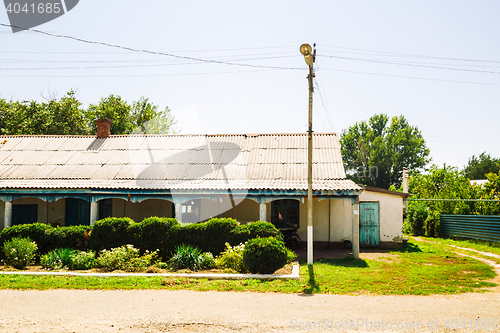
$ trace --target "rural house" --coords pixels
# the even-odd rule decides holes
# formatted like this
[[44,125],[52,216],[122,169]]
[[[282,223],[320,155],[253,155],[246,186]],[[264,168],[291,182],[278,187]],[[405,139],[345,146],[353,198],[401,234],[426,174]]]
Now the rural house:
[[[93,224],[97,220],[108,216],[129,217],[136,221],[151,216],[175,217],[182,222],[198,222],[214,217],[231,217],[241,222],[264,220],[272,222],[279,228],[297,228],[302,239],[306,240],[307,213],[307,134],[147,135],[109,135],[109,122],[99,122],[98,136],[0,136],[0,229],[17,224],[39,222],[61,225]],[[357,203],[363,188],[346,178],[341,156],[338,134],[314,134],[313,149],[314,242],[339,243],[353,238],[355,216],[359,213]],[[402,221],[402,204],[398,222],[391,224],[392,231],[382,231],[380,241],[400,242]],[[379,223],[386,223],[383,217]]]

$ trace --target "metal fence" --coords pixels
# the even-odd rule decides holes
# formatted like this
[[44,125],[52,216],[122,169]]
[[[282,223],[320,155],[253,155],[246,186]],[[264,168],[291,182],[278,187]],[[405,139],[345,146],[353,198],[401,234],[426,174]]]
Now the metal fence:
[[490,241],[500,242],[500,216],[474,215],[444,215],[440,215],[440,236],[455,236],[474,239]]

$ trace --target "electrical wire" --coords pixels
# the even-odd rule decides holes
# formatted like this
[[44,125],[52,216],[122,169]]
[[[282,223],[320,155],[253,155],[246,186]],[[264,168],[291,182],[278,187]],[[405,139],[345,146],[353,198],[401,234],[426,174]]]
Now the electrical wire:
[[[323,96],[322,91],[322,89],[320,89],[318,81],[314,77],[314,82],[322,103],[324,112],[325,112],[326,118],[332,132],[336,132],[336,129],[330,116],[330,112],[327,101],[326,100],[326,96]],[[315,73],[317,74],[321,73],[318,65],[316,65],[316,69]],[[321,75],[316,75],[319,79],[321,82]]]
[[385,61],[370,59],[355,58],[336,56],[323,55],[319,55],[319,57],[335,58],[337,59],[350,60],[366,62],[386,64],[406,66],[417,67],[436,69],[471,72],[491,74],[500,74],[500,72],[489,71],[459,68],[445,67],[436,66],[422,65],[411,63],[407,63],[395,62]]
[[434,59],[449,60],[469,62],[474,62],[495,63],[500,64],[500,61],[489,60],[475,59],[462,58],[444,57],[433,56],[413,54],[382,51],[372,50],[367,49],[353,48],[336,46],[326,45],[321,45],[325,47],[336,48],[351,50],[362,51],[383,54],[390,55],[408,57],[412,57],[425,58]]
[[479,82],[469,81],[452,80],[444,79],[426,78],[422,77],[418,77],[406,76],[390,74],[376,73],[372,72],[358,71],[347,70],[332,68],[324,68],[323,66],[322,70],[326,70],[333,71],[350,73],[380,76],[410,79],[419,80],[423,80],[443,82],[460,83],[467,84],[484,85],[493,86],[497,86],[500,84],[492,83]]
[[181,76],[190,76],[207,75],[228,74],[249,73],[271,71],[275,69],[255,69],[251,70],[231,71],[207,72],[192,73],[158,74],[150,74],[110,75],[30,75],[8,74],[0,74],[0,77],[25,77],[48,78],[46,77],[55,78],[112,78],[135,77],[158,77]]
[[[5,68],[0,68],[0,70],[64,70],[87,69],[102,69],[125,68],[148,67],[159,67],[176,65],[185,65],[202,64],[199,62],[177,62],[175,63],[152,64],[132,65],[126,65],[104,66],[89,66],[67,67],[25,67],[21,68],[17,67]],[[247,61],[269,59],[281,58],[292,57],[296,56],[280,56],[278,57],[251,58],[245,59]]]
[[263,68],[271,69],[292,70],[305,70],[305,68],[260,65],[251,64],[225,61],[192,57],[186,56],[182,56],[177,54],[154,51],[142,49],[137,49],[129,47],[113,44],[106,43],[104,42],[92,41],[67,35],[63,35],[51,33],[35,29],[27,29],[22,27],[0,23],[0,26],[20,28],[26,30],[53,37],[73,40],[84,43],[104,46],[114,48],[121,49],[133,52],[145,53],[150,54],[166,56],[174,58],[194,61],[198,62],[218,64],[234,66],[246,67]]

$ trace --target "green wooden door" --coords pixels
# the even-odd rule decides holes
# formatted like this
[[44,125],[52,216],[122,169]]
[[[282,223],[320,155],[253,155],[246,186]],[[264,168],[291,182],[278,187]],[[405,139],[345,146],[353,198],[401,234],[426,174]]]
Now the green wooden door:
[[379,245],[380,234],[379,211],[379,202],[361,202],[360,205],[360,228],[359,232],[360,238],[360,247],[378,247]]

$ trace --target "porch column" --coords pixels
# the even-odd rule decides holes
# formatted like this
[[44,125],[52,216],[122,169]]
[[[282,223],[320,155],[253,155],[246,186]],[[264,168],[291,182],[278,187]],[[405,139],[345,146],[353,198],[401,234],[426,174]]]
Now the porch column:
[[9,201],[5,201],[4,214],[4,228],[7,228],[11,226],[12,224],[12,202]]
[[266,221],[266,203],[260,203],[260,221]]
[[353,255],[354,259],[359,259],[359,196],[356,196],[355,201],[353,205],[353,217],[352,222],[353,220],[352,231],[352,247]]
[[96,202],[90,202],[90,225],[94,225],[98,218],[98,203]]
[[178,222],[182,222],[182,203],[175,203],[175,218],[176,218]]

